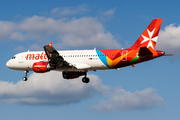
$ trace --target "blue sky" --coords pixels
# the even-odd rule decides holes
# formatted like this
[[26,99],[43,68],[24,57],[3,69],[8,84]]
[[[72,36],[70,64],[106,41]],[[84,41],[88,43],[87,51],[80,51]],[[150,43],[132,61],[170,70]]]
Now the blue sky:
[[[52,119],[56,120],[63,119],[69,120],[74,119],[98,120],[101,119],[107,120],[111,119],[116,120],[122,119],[124,120],[128,119],[137,120],[141,119],[146,120],[157,120],[161,119],[166,120],[172,119],[176,120],[180,117],[179,113],[180,109],[179,80],[180,77],[179,72],[180,65],[179,61],[180,39],[180,30],[179,1],[172,1],[152,0],[147,2],[142,0],[134,1],[115,1],[99,0],[83,1],[79,0],[75,1],[71,0],[62,1],[50,0],[39,1],[35,0],[28,1],[22,0],[7,0],[0,3],[0,49],[1,53],[0,72],[0,119],[9,120],[13,119],[22,120],[41,119],[45,120]],[[135,68],[130,66],[119,70],[100,71],[94,72],[89,72],[88,76],[92,81],[88,84],[83,84],[80,78],[69,81],[62,79],[61,72],[53,72],[42,74],[37,74],[32,72],[28,73],[29,79],[26,83],[21,80],[24,75],[24,71],[16,71],[8,69],[5,65],[10,58],[17,53],[29,50],[43,50],[43,46],[53,41],[53,46],[59,50],[72,49],[115,48],[127,48],[131,46],[154,18],[163,18],[163,20],[156,48],[164,51],[167,53],[173,53],[174,57],[161,57],[141,64],[137,64]]]

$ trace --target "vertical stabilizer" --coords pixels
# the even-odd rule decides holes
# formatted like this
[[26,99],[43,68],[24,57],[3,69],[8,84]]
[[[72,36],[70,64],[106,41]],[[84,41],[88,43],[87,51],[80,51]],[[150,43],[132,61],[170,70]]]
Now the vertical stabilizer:
[[152,48],[150,49],[155,49],[156,44],[157,40],[161,25],[162,21],[162,18],[158,19],[154,19],[149,25],[146,29],[138,39],[129,49],[135,49],[140,46],[145,47],[149,48],[148,49]]

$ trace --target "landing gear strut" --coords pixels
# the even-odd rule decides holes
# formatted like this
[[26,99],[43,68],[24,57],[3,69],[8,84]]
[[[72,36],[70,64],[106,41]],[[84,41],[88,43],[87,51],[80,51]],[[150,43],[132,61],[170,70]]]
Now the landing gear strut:
[[87,76],[86,78],[87,74],[86,72],[85,77],[82,78],[82,82],[85,83],[89,83],[90,81],[90,80]]
[[25,72],[24,70],[25,75],[26,76],[22,78],[23,81],[27,81],[27,73],[30,72],[26,70]]

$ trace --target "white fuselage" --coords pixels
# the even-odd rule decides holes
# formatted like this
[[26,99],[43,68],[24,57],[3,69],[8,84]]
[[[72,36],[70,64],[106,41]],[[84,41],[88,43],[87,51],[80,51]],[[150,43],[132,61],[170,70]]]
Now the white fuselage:
[[[74,50],[62,51],[58,51],[59,55],[61,55],[64,59],[67,62],[71,65],[76,67],[76,69],[73,69],[67,68],[58,67],[54,70],[62,71],[66,70],[65,69],[69,71],[83,71],[100,70],[109,69],[99,58],[99,57],[97,54],[96,49],[92,50]],[[9,68],[16,70],[29,71],[33,71],[33,64],[37,62],[48,62],[48,59],[44,51],[35,51],[31,52],[27,51],[29,52],[24,52],[17,54],[5,64]]]

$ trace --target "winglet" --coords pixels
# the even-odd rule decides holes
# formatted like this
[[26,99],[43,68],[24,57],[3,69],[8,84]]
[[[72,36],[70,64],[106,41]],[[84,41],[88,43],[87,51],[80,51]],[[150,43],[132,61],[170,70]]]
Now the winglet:
[[52,42],[47,45],[50,47],[52,47],[52,43],[54,42]]
[[44,46],[44,50],[47,56],[49,61],[53,61],[57,62],[57,60],[62,61],[63,60],[62,56],[60,56],[58,52],[52,45],[53,42],[49,43],[49,44]]

